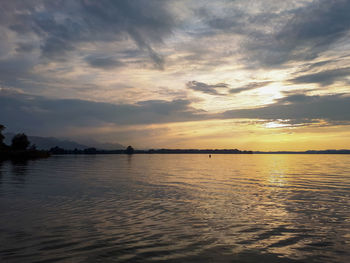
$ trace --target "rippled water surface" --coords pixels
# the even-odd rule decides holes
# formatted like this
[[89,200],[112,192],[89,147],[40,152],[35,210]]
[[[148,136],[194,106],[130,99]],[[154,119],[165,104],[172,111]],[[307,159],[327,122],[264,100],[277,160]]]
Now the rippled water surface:
[[350,155],[213,155],[210,160],[207,155],[156,155],[139,155],[55,156],[47,159],[18,163],[4,162],[0,164],[0,262],[200,262],[350,262]]

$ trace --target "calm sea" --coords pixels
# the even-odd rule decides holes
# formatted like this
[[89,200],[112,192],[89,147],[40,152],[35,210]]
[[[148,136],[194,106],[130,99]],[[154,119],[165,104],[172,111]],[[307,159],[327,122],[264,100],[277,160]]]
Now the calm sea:
[[350,262],[350,155],[213,155],[209,160],[208,155],[137,155],[55,156],[47,159],[18,163],[4,162],[0,164],[0,262],[181,262]]

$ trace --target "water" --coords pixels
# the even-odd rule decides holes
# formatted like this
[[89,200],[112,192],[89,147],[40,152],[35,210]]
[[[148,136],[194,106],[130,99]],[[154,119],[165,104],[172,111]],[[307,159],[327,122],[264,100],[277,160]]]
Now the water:
[[3,162],[0,166],[0,262],[350,262],[350,155],[213,155],[210,160],[207,155],[98,155],[94,156],[55,156],[48,159],[19,163]]

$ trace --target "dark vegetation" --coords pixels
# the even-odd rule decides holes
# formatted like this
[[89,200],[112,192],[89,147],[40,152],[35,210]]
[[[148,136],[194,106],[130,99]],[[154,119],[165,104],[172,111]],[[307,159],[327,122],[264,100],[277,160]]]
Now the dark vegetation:
[[56,147],[50,149],[50,153],[55,154],[130,154],[128,155],[135,154],[252,154],[252,151],[242,151],[235,149],[207,149],[203,150],[199,149],[161,149],[139,150],[134,150],[131,146],[127,146],[126,150],[98,150],[94,148],[90,148],[82,150],[76,149],[72,150],[68,150]]
[[67,150],[59,147],[55,147],[50,149],[50,153],[55,154],[130,154],[191,154],[350,154],[350,150],[321,150],[315,151],[315,150],[292,152],[294,151],[278,151],[272,152],[250,151],[243,151],[236,149],[159,149],[139,150],[135,150],[130,146],[125,150],[99,150],[95,148],[89,148],[82,150],[77,149],[71,150]]
[[37,150],[35,145],[31,145],[26,135],[23,133],[16,134],[12,139],[10,147],[4,143],[4,137],[2,132],[6,127],[0,124],[0,160],[22,160],[42,158],[48,157],[50,154],[46,151],[41,151]]
[[126,154],[130,155],[134,153],[134,150],[132,146],[128,146],[125,151]]
[[[27,137],[24,133],[18,133],[20,134],[16,134],[12,139],[11,148],[14,150],[27,150],[27,149],[30,144],[30,143]],[[35,148],[35,146],[32,147]]]

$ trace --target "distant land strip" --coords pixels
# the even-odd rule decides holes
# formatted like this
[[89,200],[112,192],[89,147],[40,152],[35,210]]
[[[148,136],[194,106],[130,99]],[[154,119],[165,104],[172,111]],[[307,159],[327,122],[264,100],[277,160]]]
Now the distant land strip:
[[[350,154],[350,150],[344,150],[346,149],[338,150],[324,150],[292,151],[247,151],[243,151],[236,149],[150,149],[148,150],[133,150],[132,154]],[[93,148],[89,148],[82,150],[77,149],[73,150],[68,150],[57,147],[50,149],[50,153],[55,155],[56,154],[124,154],[127,152],[124,150],[100,150]]]
[[350,154],[350,150],[345,149],[337,150],[331,149],[333,150],[316,150],[298,151],[265,151],[267,152],[261,151],[253,151],[254,154]]
[[[133,150],[131,154],[252,154],[254,151],[243,151],[236,149],[150,149],[148,150]],[[123,154],[127,153],[126,150],[101,150],[94,148],[89,148],[82,150],[77,149],[73,150],[68,150],[56,147],[50,149],[50,153],[55,154]]]

